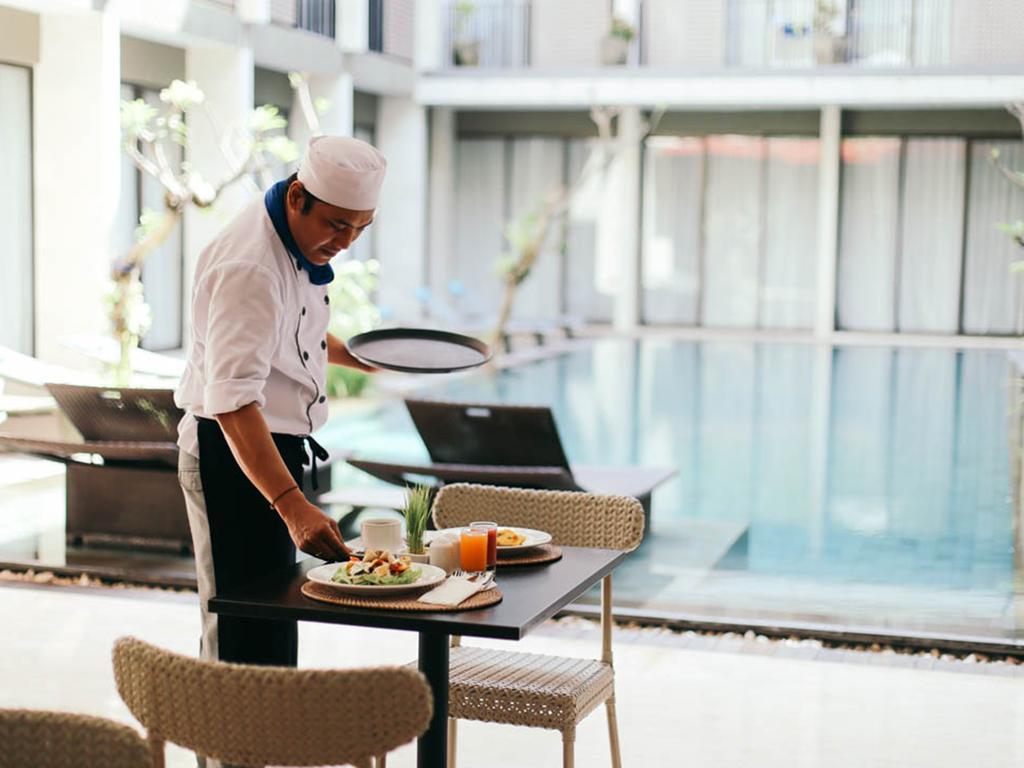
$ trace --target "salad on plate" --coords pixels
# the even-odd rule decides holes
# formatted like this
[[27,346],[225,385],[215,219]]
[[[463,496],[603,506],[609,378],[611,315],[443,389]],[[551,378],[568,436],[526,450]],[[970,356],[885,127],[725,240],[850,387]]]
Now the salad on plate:
[[408,556],[395,557],[389,550],[367,550],[362,558],[354,557],[339,566],[331,578],[333,582],[349,585],[385,586],[411,584],[418,580],[421,573],[420,569],[413,566]]

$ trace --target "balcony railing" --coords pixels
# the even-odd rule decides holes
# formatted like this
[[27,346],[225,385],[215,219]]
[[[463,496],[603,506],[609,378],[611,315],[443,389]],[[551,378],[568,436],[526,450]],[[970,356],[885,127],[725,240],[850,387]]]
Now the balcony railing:
[[838,0],[736,0],[729,4],[727,60],[728,66],[746,68],[793,68],[836,65],[854,65],[860,67],[898,68],[948,65],[950,58],[951,0],[863,0],[846,3]]
[[530,2],[526,0],[477,0],[477,2],[447,2],[444,9],[445,29],[444,37],[449,66],[472,66],[502,68],[524,67],[530,65]]
[[[887,68],[944,67],[963,62],[964,54],[953,55],[953,0],[720,0],[683,12],[681,2],[635,0],[639,28],[626,59],[627,65],[674,69],[793,69],[838,66]],[[612,21],[608,9],[597,5],[587,18],[576,18],[568,11],[561,15],[555,6],[532,5],[528,0],[449,0],[444,4],[442,21],[447,66],[472,66],[489,68],[550,67],[581,68],[609,63],[602,38]]]
[[336,24],[335,19],[335,0],[271,0],[271,22],[276,25],[306,30],[315,34],[331,38],[335,37]]

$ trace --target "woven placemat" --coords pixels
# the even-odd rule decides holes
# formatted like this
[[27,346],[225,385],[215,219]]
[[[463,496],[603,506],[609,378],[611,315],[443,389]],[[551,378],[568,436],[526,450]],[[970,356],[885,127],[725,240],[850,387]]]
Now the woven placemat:
[[409,593],[393,596],[361,596],[341,593],[323,584],[308,581],[303,584],[301,591],[306,597],[323,602],[350,607],[427,612],[453,612],[477,609],[491,606],[500,602],[503,596],[500,588],[494,587],[475,594],[457,606],[442,605],[419,602],[417,598],[421,593]]
[[557,561],[562,558],[562,550],[558,545],[549,544],[531,549],[521,555],[499,556],[497,560],[497,567],[538,565]]

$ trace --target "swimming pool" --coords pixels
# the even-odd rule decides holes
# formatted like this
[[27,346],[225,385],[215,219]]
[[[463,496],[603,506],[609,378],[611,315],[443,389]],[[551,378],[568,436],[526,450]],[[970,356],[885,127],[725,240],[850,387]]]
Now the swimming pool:
[[[810,623],[1024,641],[1024,586],[1013,490],[1020,482],[1021,377],[1011,351],[843,346],[769,342],[697,341],[648,338],[601,340],[567,354],[496,372],[490,371],[436,385],[416,394],[463,401],[547,404],[553,408],[567,454],[573,464],[676,465],[680,474],[654,493],[652,523],[643,546],[616,573],[616,604],[643,613],[780,623]],[[323,431],[329,442],[373,458],[426,459],[426,454],[400,401],[355,418],[333,420]]]

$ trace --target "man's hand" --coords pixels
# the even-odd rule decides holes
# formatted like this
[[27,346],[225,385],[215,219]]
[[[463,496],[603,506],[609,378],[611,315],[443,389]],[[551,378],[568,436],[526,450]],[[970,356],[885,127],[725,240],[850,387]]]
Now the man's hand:
[[293,491],[281,499],[277,505],[278,512],[287,526],[291,538],[299,550],[318,558],[329,561],[347,560],[351,554],[340,533],[337,523],[305,498],[301,491]]
[[335,364],[369,373],[376,373],[378,369],[365,364],[353,356],[349,350],[346,343],[331,334],[327,334],[328,358],[329,363]]
[[286,525],[292,540],[300,550],[326,560],[346,560],[350,553],[341,536],[337,524],[318,508],[307,501],[298,487],[279,497],[282,490],[291,488],[295,482],[276,447],[258,405],[251,403],[233,412],[217,415],[217,419],[234,456],[245,474],[267,500],[277,499],[276,508]]

